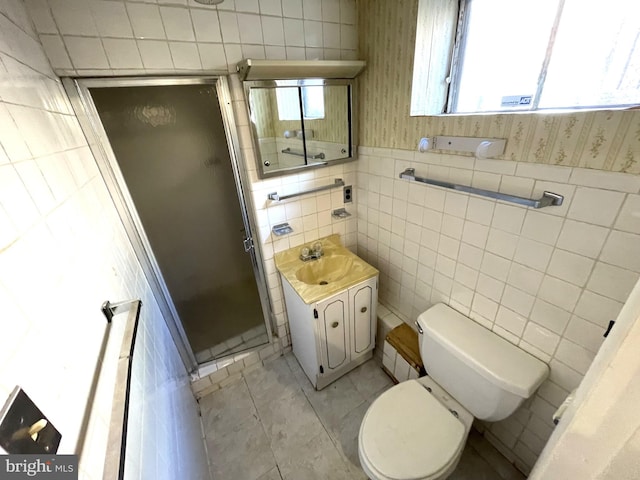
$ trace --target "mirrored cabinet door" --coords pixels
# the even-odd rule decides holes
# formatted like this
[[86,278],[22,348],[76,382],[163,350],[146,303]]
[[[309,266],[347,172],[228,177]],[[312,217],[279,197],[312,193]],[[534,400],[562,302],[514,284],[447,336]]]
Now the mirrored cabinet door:
[[[283,87],[274,88],[262,88],[258,87],[249,89],[249,105],[255,145],[259,153],[259,159],[258,170],[265,173],[306,165],[302,138],[295,144],[289,144],[295,140],[285,138],[284,131],[296,132],[302,130],[298,87]],[[287,151],[292,153],[282,153]]]
[[350,157],[349,126],[349,94],[348,87],[339,85],[305,86],[301,87],[305,139],[308,152],[308,160],[314,160],[311,157],[320,153],[324,156],[323,160],[329,162]]
[[244,82],[245,91],[251,121],[253,140],[257,152],[258,174],[263,178],[292,173],[302,169],[320,167],[355,159],[353,138],[354,126],[352,120],[352,80],[297,79],[292,80],[257,81]]

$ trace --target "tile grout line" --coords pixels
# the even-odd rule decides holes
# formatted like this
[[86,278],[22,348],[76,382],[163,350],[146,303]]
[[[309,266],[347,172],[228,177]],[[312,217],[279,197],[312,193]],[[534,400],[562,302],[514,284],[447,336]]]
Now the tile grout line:
[[[263,432],[265,436],[269,442],[269,448],[274,461],[275,466],[281,479],[284,479],[276,456],[272,446],[273,444],[271,437],[266,430],[261,417],[252,391],[247,381],[245,376],[243,375],[242,379],[247,387],[252,403],[256,412],[257,418],[261,426]],[[294,379],[295,382],[303,393],[304,393],[288,363],[283,356],[277,358],[282,358],[289,371]],[[261,476],[265,474],[270,472],[264,472]],[[264,369],[264,363],[262,367]]]

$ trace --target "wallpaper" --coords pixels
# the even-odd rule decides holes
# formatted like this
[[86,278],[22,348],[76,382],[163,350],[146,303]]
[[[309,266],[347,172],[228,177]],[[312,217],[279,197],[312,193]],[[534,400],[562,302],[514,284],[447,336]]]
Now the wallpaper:
[[359,79],[360,145],[413,150],[421,137],[438,135],[494,137],[507,139],[506,152],[501,158],[516,161],[588,168],[640,174],[640,111],[610,111],[537,114],[527,113],[437,117],[433,116],[409,117],[418,0],[358,0],[360,58],[367,62],[367,67]]
[[272,102],[271,98],[275,97],[275,93],[270,89],[266,88],[253,88],[250,93],[251,97],[251,102],[250,100],[252,119],[256,129],[258,138],[270,138],[275,136],[272,119],[274,115],[272,108],[276,101]]

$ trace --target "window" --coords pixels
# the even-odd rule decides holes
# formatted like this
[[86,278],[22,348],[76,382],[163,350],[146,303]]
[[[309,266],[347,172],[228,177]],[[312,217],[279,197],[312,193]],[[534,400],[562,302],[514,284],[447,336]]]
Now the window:
[[[290,120],[300,120],[299,91],[297,87],[292,87],[290,88],[276,88],[276,97],[279,121]],[[277,81],[278,87],[286,87],[289,85],[295,85],[296,81]]]
[[[429,46],[424,38],[424,19],[421,15],[433,16],[447,4],[447,21],[431,28],[430,36],[449,39],[436,51],[429,51],[430,64],[434,64],[433,56],[445,67],[427,85],[414,75],[412,98],[412,114],[462,113],[504,111],[526,111],[548,109],[620,107],[640,104],[640,3],[636,0],[612,0],[606,3],[595,0],[461,0],[458,10],[457,2],[446,0],[421,0],[418,22],[415,64],[422,60]],[[419,97],[439,98],[439,104],[425,108]],[[451,32],[455,28],[455,43]]]
[[278,86],[291,86],[291,88],[280,88],[276,89],[276,97],[278,110],[279,120],[300,120],[300,94],[302,99],[303,117],[305,120],[318,119],[323,119],[325,115],[324,110],[324,92],[323,81],[318,79],[306,79],[302,80],[280,80],[276,81]]

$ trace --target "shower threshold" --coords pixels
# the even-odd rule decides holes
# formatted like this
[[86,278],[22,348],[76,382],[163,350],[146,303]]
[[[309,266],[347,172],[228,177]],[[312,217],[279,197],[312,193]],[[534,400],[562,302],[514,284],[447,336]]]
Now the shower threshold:
[[200,351],[195,354],[199,365],[224,357],[230,356],[261,345],[269,343],[268,335],[265,331],[264,325],[260,325],[249,330],[240,335],[231,338],[212,347]]

